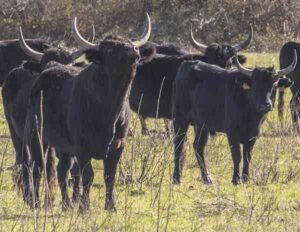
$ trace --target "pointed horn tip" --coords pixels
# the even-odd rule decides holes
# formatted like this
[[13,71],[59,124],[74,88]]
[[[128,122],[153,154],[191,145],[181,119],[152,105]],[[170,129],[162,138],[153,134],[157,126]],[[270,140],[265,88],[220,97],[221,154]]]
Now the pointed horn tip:
[[19,43],[22,49],[25,53],[26,54],[37,61],[40,61],[42,59],[43,53],[39,52],[36,51],[29,47],[26,42],[23,36],[22,30],[20,26],[19,28]]
[[146,14],[147,21],[149,24],[150,30],[152,26],[151,25],[151,20],[150,16],[146,11],[145,15]]
[[297,53],[296,49],[294,49],[294,57],[295,67],[296,65],[298,60]]
[[78,41],[84,46],[96,46],[96,45],[88,41],[81,36],[78,30],[77,25],[77,17],[75,16],[72,23],[72,31],[73,35],[77,41]]
[[145,15],[146,13],[146,24],[142,37],[135,41],[131,41],[132,45],[137,46],[135,47],[140,47],[144,45],[149,39],[151,35],[152,26],[151,25],[151,19],[148,13],[146,11]]
[[19,38],[20,36],[23,37],[22,27],[20,25],[19,30]]
[[190,28],[190,33],[191,37],[194,37],[193,32],[193,27],[191,23]]

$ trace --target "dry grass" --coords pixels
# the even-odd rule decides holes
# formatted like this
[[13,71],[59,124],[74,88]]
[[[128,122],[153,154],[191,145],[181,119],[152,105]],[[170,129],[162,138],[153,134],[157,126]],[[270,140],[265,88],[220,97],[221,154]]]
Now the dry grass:
[[[117,204],[118,212],[114,214],[103,211],[105,192],[102,161],[93,161],[96,176],[91,193],[91,211],[85,215],[79,215],[76,206],[73,211],[62,213],[60,206],[60,194],[57,190],[57,202],[52,211],[46,211],[42,208],[34,212],[24,205],[21,198],[12,186],[11,170],[5,169],[13,164],[15,155],[10,139],[5,136],[8,132],[1,107],[0,117],[1,123],[0,157],[0,231],[31,231],[35,229],[39,231],[184,231],[300,231],[300,141],[298,136],[289,131],[290,116],[287,108],[284,129],[280,128],[276,110],[271,113],[263,127],[264,136],[259,139],[255,145],[251,167],[251,180],[250,184],[235,187],[231,184],[232,168],[231,157],[226,137],[220,134],[210,139],[206,149],[208,166],[214,182],[212,186],[204,186],[200,181],[200,172],[193,151],[193,131],[189,132],[189,139],[186,149],[187,156],[181,185],[172,185],[173,162],[172,143],[169,139],[162,136],[144,137],[140,134],[140,127],[135,127],[135,138],[129,138],[119,169],[116,187]],[[276,66],[277,55],[269,54],[246,54],[249,59],[248,65],[272,65],[272,57]],[[150,127],[164,129],[162,122],[151,120]],[[137,119],[133,116],[133,125]]]

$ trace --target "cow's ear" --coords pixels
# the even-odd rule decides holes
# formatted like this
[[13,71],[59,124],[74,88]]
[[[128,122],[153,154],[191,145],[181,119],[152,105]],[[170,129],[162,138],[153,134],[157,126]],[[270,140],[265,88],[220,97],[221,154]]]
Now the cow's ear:
[[280,88],[287,88],[293,85],[294,82],[292,81],[288,78],[280,78],[277,83],[277,87]]
[[151,61],[152,59],[156,53],[156,47],[151,44],[145,44],[144,46],[140,47],[140,54],[141,58],[140,63],[145,63]]
[[101,64],[103,61],[103,60],[100,53],[98,49],[92,48],[88,49],[83,52],[83,55],[85,55],[85,59],[89,62],[92,62],[97,64]]
[[243,75],[244,76],[241,76],[237,77],[235,81],[238,86],[244,90],[248,90],[252,87],[251,78],[249,77],[247,77]]

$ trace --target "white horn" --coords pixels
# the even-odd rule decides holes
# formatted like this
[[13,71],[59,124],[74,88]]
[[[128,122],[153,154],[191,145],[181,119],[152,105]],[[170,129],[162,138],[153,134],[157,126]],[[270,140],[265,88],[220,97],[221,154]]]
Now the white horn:
[[250,77],[252,76],[253,71],[250,69],[248,69],[242,66],[239,61],[238,58],[237,52],[236,54],[235,52],[235,56],[238,69],[244,74]]
[[292,63],[286,68],[282,69],[278,71],[278,76],[279,78],[292,72],[293,72],[296,67],[297,63],[297,52],[298,51],[294,50],[294,58]]
[[96,46],[96,44],[91,43],[82,37],[79,32],[77,28],[77,17],[75,16],[72,22],[72,34],[78,43],[79,43],[83,46]]
[[207,48],[207,46],[198,42],[194,37],[192,27],[192,26],[191,24],[190,38],[192,45],[201,52],[204,53],[205,53],[205,52]]
[[19,42],[20,46],[24,52],[26,54],[35,60],[39,62],[41,61],[43,54],[44,53],[38,52],[29,47],[26,42],[23,36],[22,30],[20,26],[19,28]]
[[134,41],[132,41],[132,44],[137,47],[140,47],[147,43],[148,39],[149,40],[151,33],[151,21],[150,17],[148,13],[146,13],[146,25],[144,31],[142,35],[138,40]]

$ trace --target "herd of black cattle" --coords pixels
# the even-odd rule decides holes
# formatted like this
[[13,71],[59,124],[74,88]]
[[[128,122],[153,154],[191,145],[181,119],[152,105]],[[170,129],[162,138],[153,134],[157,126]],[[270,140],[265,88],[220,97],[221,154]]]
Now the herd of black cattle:
[[[19,40],[0,41],[0,75],[2,86],[2,94],[5,114],[16,153],[16,164],[21,170],[16,181],[22,190],[23,200],[32,207],[39,207],[39,187],[42,173],[46,174],[48,186],[46,205],[52,203],[54,196],[53,190],[57,174],[62,196],[62,210],[70,209],[74,202],[79,202],[79,209],[84,212],[89,209],[89,194],[94,176],[91,159],[99,159],[104,161],[104,176],[106,189],[105,210],[115,211],[113,191],[117,166],[129,132],[130,108],[140,115],[143,135],[149,133],[145,121],[146,117],[170,120],[173,124],[174,150],[175,166],[173,180],[175,184],[179,184],[183,165],[184,147],[188,126],[193,125],[195,132],[194,148],[204,184],[211,184],[212,182],[205,164],[204,149],[209,136],[219,132],[226,133],[230,147],[234,166],[232,181],[234,185],[249,181],[249,165],[253,148],[261,126],[267,114],[273,108],[277,88],[279,92],[279,117],[282,118],[284,88],[291,87],[292,93],[291,107],[295,129],[299,130],[297,121],[300,110],[300,82],[297,78],[300,68],[297,64],[297,56],[300,52],[300,44],[289,42],[282,47],[280,54],[280,71],[270,68],[259,68],[249,69],[242,66],[247,58],[236,54],[249,45],[253,35],[252,26],[247,40],[233,46],[214,43],[206,46],[196,41],[191,30],[191,41],[194,47],[199,50],[199,54],[192,54],[183,49],[174,46],[149,42],[151,27],[150,17],[146,14],[145,30],[139,39],[129,39],[119,36],[108,36],[96,45],[86,40],[78,32],[76,18],[72,22],[72,33],[83,48],[72,53],[52,47],[42,40],[24,40],[21,27],[19,33]],[[72,201],[68,194],[68,175],[70,171],[74,180]],[[241,175],[239,166],[243,155],[243,167]],[[59,158],[56,174],[55,157]],[[243,145],[242,155],[240,145]]]

